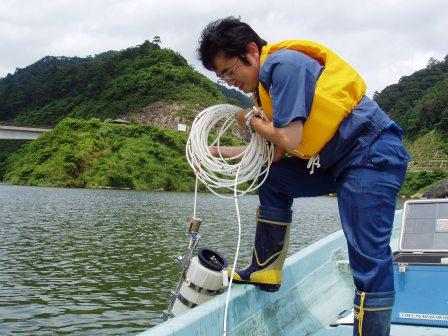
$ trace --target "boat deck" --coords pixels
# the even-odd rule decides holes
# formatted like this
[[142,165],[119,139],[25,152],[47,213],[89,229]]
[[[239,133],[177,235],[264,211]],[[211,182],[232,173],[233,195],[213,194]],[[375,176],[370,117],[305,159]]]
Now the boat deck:
[[[392,324],[391,329],[390,336],[404,336],[402,335],[410,336],[444,336],[448,335],[448,330],[446,327],[428,326],[423,326],[400,324]],[[320,330],[312,334],[314,336],[352,336],[353,318],[353,309],[350,314],[340,319],[333,324],[329,326],[324,327]]]
[[[448,335],[447,328],[419,326],[407,325],[392,324],[391,329],[390,336],[444,336]],[[312,335],[314,336],[352,336],[353,331],[353,327],[350,325],[340,325],[342,326],[333,327],[329,326],[320,330],[319,332]],[[298,335],[303,335],[299,333]]]

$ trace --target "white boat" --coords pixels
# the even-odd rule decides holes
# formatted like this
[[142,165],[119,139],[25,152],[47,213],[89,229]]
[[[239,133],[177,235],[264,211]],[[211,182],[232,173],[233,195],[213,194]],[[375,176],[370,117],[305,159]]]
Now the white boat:
[[[263,292],[251,285],[236,285],[232,287],[227,323],[228,335],[242,336],[246,335],[263,336],[271,335],[280,336],[304,335],[323,336],[352,336],[352,312],[354,287],[348,261],[345,238],[341,229],[287,258],[284,268],[283,284],[278,292],[272,293]],[[137,336],[219,336],[223,335],[223,323],[226,292],[182,315],[180,315],[140,334]],[[448,336],[448,327],[427,326],[392,324],[390,336]],[[396,211],[391,246],[393,251],[397,250],[403,211]],[[448,302],[446,306],[448,315]]]

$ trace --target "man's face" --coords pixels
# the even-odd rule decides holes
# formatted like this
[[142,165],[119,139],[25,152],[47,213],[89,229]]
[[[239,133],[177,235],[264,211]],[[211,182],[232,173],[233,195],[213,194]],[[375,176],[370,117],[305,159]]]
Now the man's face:
[[259,59],[258,52],[254,53],[249,50],[245,55],[241,55],[250,63],[246,64],[240,57],[234,56],[236,57],[227,58],[222,51],[216,55],[213,62],[217,76],[225,80],[228,85],[236,87],[243,92],[248,93],[256,91],[259,81]]

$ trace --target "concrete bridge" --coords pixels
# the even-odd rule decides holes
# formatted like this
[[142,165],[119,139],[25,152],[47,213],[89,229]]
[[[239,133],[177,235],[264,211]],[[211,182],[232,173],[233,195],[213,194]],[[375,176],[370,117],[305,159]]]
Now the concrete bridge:
[[29,140],[37,138],[45,132],[53,129],[46,126],[28,125],[16,125],[0,124],[0,140],[2,139]]

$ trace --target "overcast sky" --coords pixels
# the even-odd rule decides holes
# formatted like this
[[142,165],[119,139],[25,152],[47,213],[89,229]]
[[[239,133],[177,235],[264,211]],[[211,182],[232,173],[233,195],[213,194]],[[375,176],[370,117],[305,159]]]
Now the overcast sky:
[[214,75],[205,70],[196,59],[197,40],[203,27],[210,21],[230,15],[239,16],[253,27],[261,37],[270,42],[288,39],[306,39],[326,44],[353,65],[365,78],[370,94],[396,82],[400,78],[426,66],[430,56],[442,60],[448,52],[448,0],[321,0],[317,1],[305,0],[248,1],[244,0],[211,1],[129,0],[117,1],[95,0],[47,0],[0,0],[0,77],[31,64],[45,56],[87,56],[110,50],[119,50],[142,43],[146,39],[151,40],[156,35],[161,36],[162,46],[178,51],[199,71],[214,79]]

